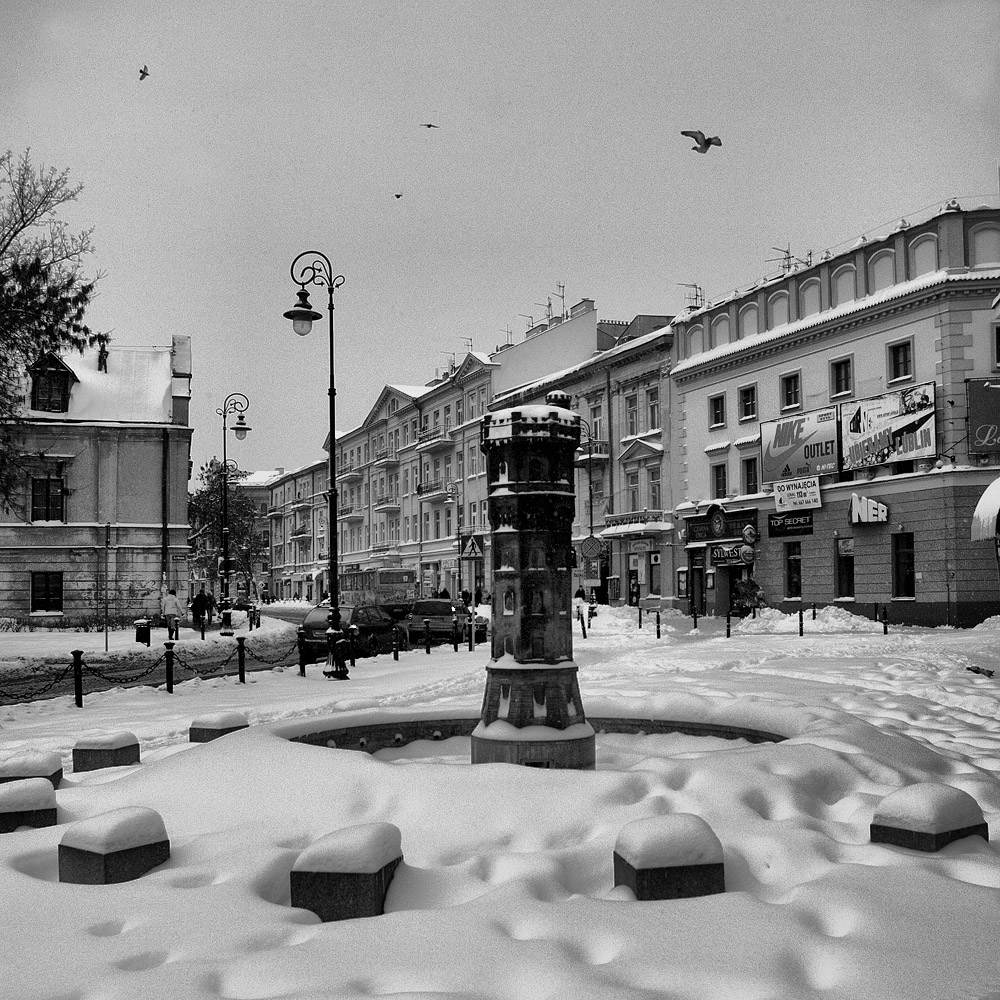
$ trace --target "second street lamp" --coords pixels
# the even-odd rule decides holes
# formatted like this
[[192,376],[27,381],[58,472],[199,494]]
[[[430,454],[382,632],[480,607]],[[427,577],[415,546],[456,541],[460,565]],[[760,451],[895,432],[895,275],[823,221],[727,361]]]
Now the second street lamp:
[[321,252],[313,250],[295,256],[291,266],[292,281],[299,286],[296,305],[282,315],[292,321],[294,332],[300,336],[308,335],[314,322],[322,318],[322,314],[312,309],[306,286],[311,284],[326,288],[328,293],[329,339],[329,437],[328,460],[328,587],[330,598],[329,628],[328,632],[329,650],[326,675],[338,679],[347,679],[348,673],[342,649],[338,644],[342,640],[338,567],[338,493],[336,483],[336,410],[334,292],[346,282],[344,275],[335,275],[329,258]]
[[222,591],[220,607],[221,631],[222,635],[232,635],[232,611],[230,601],[230,572],[228,508],[228,477],[230,468],[238,469],[235,463],[227,459],[227,424],[230,414],[238,414],[237,420],[231,428],[238,440],[244,440],[251,429],[246,423],[244,415],[249,406],[249,399],[243,393],[231,393],[215,412],[222,417],[223,431],[222,485],[222,523],[221,534],[222,556]]

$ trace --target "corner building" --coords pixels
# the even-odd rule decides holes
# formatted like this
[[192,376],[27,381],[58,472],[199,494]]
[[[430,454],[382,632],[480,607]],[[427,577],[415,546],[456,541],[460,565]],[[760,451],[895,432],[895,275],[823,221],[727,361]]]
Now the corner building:
[[837,253],[824,252],[818,263],[787,263],[781,274],[728,298],[685,311],[673,321],[677,360],[672,367],[674,452],[675,538],[676,593],[679,607],[719,615],[739,609],[738,586],[751,576],[761,586],[765,603],[787,612],[832,603],[871,617],[887,612],[889,622],[971,626],[1000,611],[997,569],[993,547],[969,540],[972,513],[983,491],[999,474],[1000,372],[1000,211],[994,206],[965,207],[955,199],[922,220],[904,220]]

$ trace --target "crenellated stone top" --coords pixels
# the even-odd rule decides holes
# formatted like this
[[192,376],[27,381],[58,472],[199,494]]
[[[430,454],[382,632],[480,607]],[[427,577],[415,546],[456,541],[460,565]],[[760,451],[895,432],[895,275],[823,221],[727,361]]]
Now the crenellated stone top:
[[581,435],[580,416],[569,409],[570,397],[566,393],[555,391],[546,395],[546,404],[530,404],[497,411],[483,416],[481,427],[481,445],[485,451],[492,443],[507,442],[518,439],[556,439],[578,445]]

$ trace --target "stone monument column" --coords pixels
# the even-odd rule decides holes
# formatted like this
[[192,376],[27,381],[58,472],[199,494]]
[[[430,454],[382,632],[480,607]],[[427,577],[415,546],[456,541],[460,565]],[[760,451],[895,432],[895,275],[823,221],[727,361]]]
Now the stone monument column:
[[521,406],[484,415],[481,428],[481,448],[486,453],[493,563],[492,642],[481,719],[472,735],[472,764],[503,762],[542,767],[592,769],[595,765],[595,735],[583,712],[572,648],[571,533],[575,504],[573,457],[580,441],[580,416],[569,410],[569,396],[561,392],[548,393],[545,404]]

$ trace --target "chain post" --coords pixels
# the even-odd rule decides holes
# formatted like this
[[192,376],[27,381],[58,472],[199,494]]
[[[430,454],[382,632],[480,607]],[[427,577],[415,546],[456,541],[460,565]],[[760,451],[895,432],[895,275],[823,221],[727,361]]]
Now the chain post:
[[655,614],[656,628],[656,637],[661,639],[661,617],[660,612],[658,609]]
[[641,631],[643,620],[643,610],[641,604],[638,608],[638,627]]
[[242,636],[236,637],[237,647],[237,652],[239,683],[246,684],[246,648],[245,650],[246,637]]
[[693,625],[693,630],[698,630],[698,615],[696,610],[692,609]]
[[731,612],[727,612],[726,619],[726,638],[731,638]]
[[167,692],[173,694],[174,678],[174,642],[168,641],[164,643],[166,651],[165,656],[166,663],[165,666],[165,676]]
[[304,629],[300,628],[297,631],[297,641],[299,664],[299,673],[301,677],[306,677],[306,646]]
[[452,621],[452,642],[454,651],[457,652],[459,644],[459,631],[458,618],[457,614],[453,614]]
[[475,647],[475,617],[473,613],[469,613],[467,621],[467,625],[469,632],[469,651],[474,653]]
[[883,631],[883,635],[888,635],[887,605],[888,604],[883,604],[882,617]]
[[812,620],[815,621],[817,616],[817,607],[816,603],[812,603]]
[[75,703],[77,708],[83,708],[83,678],[82,673],[83,663],[82,658],[83,654],[83,650],[72,650],[71,654],[73,658],[74,686]]
[[800,637],[804,635],[804,619],[803,610],[800,608],[798,612],[798,616],[799,634]]
[[431,651],[430,620],[429,618],[424,618],[424,638],[425,652],[429,655]]
[[399,628],[398,624],[393,624],[392,629],[392,653],[394,661],[398,661],[399,657]]
[[581,626],[582,636],[585,640],[587,637],[587,628],[583,613],[581,608],[578,614],[579,621]]

